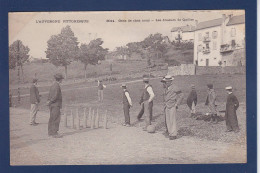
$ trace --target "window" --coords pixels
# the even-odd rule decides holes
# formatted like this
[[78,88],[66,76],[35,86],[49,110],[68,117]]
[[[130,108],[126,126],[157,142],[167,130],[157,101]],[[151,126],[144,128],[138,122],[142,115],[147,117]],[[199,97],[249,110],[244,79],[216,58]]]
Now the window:
[[231,37],[235,37],[236,35],[236,30],[237,29],[233,28],[231,30]]
[[198,52],[201,52],[202,50],[202,45],[198,45]]
[[209,38],[209,32],[206,32],[205,37],[208,38]]
[[212,34],[212,38],[215,39],[217,38],[217,33],[218,35],[217,31],[213,31]]
[[198,37],[199,41],[202,41],[202,34],[200,33],[199,32]]
[[217,42],[215,40],[213,43],[213,50],[217,50]]
[[206,43],[206,49],[210,49],[209,44],[210,43]]
[[231,40],[231,45],[233,48],[237,45],[236,44],[235,40]]

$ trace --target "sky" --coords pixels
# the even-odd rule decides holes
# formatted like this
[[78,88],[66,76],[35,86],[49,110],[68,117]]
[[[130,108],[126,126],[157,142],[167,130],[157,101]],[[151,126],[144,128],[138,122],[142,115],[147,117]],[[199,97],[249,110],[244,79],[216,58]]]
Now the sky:
[[[141,41],[151,34],[160,33],[171,38],[171,28],[186,25],[195,25],[195,19],[199,22],[205,21],[222,17],[222,13],[227,15],[231,14],[236,15],[244,14],[244,10],[220,10],[208,11],[119,11],[87,12],[17,12],[9,13],[9,46],[18,39],[22,41],[24,45],[28,46],[30,50],[29,54],[35,58],[45,58],[46,56],[45,52],[47,48],[47,42],[52,35],[60,34],[62,28],[70,24],[72,30],[79,41],[79,45],[83,43],[88,43],[91,39],[100,38],[104,41],[103,46],[111,51],[119,46],[123,46],[130,42],[134,42]],[[63,20],[84,20],[89,22],[83,23],[64,23]],[[40,20],[59,20],[61,23],[39,23]],[[119,20],[125,20],[128,22],[119,22]],[[115,22],[107,22],[107,20],[112,20]],[[134,20],[139,20],[142,22],[134,22]],[[163,19],[169,20],[164,22]],[[130,22],[127,20],[133,20]],[[148,23],[147,20],[151,20]]]

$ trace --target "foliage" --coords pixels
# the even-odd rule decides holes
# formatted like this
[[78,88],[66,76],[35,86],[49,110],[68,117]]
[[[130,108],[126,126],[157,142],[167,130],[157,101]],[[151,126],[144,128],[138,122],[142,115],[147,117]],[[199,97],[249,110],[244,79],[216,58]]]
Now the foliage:
[[23,45],[22,41],[20,40],[16,40],[16,41],[12,43],[9,47],[9,69],[15,69],[16,66],[20,66],[28,60],[29,56],[29,54],[28,54],[30,50],[27,46]]
[[47,41],[47,45],[46,58],[49,59],[50,62],[56,66],[64,66],[65,68],[65,73],[67,78],[67,66],[77,57],[78,49],[78,43],[77,39],[74,35],[73,31],[71,30],[70,26],[65,26],[67,27],[62,28],[61,33],[57,35],[52,35],[50,39]]
[[103,42],[101,38],[97,38],[99,39],[92,40],[88,45],[86,44],[81,44],[78,58],[80,61],[86,65],[90,64],[93,65],[97,65],[100,60],[104,60],[105,59],[105,55],[108,53],[108,49],[104,49],[102,46]]

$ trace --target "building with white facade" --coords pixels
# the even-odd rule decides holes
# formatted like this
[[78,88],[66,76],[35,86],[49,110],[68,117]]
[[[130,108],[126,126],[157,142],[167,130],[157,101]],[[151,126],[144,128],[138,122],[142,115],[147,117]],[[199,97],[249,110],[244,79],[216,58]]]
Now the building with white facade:
[[171,30],[171,40],[176,42],[180,41],[181,42],[186,41],[193,42],[194,40],[194,34],[195,26],[189,25],[185,25],[187,26],[173,27]]
[[194,64],[201,66],[230,66],[245,65],[245,15],[235,16],[229,15],[228,17],[223,14],[221,18],[202,22],[197,24],[194,34]]

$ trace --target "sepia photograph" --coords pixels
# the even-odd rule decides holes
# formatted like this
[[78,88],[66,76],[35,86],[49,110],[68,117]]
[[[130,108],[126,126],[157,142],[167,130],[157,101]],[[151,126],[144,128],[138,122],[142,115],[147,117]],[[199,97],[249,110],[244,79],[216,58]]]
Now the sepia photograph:
[[113,165],[168,164],[206,164],[247,163],[246,58],[245,10],[164,10],[160,11],[90,11],[68,12],[8,12],[9,64],[10,166],[37,165]]

